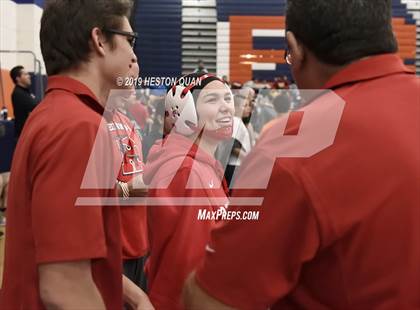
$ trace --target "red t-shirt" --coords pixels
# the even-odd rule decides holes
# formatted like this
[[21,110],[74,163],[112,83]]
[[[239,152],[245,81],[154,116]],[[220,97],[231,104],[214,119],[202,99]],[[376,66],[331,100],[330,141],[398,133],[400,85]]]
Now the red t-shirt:
[[[406,69],[397,55],[379,55],[351,64],[336,75],[324,87],[332,90],[346,102],[333,144],[309,158],[280,158],[276,160],[266,191],[245,191],[247,195],[264,196],[262,207],[250,208],[261,212],[259,221],[247,222],[232,221],[213,232],[210,247],[216,252],[208,252],[197,273],[197,283],[212,296],[226,304],[242,309],[372,309],[420,309],[420,150],[419,146],[420,120],[420,80]],[[263,136],[246,162],[238,181],[245,177],[258,177],[271,150],[282,147],[278,141],[284,130],[284,120],[280,119]],[[320,113],[316,124],[299,130],[316,130],[328,114]],[[303,109],[304,114],[313,108],[311,104]],[[298,126],[292,124],[298,133]]]
[[120,211],[118,207],[84,206],[75,206],[77,197],[115,197],[115,189],[104,190],[96,189],[82,191],[81,185],[98,131],[108,134],[106,128],[100,127],[103,109],[91,91],[83,84],[68,77],[60,76],[49,77],[46,97],[30,116],[22,133],[14,156],[9,187],[9,195],[7,215],[7,233],[3,284],[0,293],[0,305],[6,309],[44,309],[40,297],[39,290],[38,265],[45,263],[91,260],[93,278],[108,309],[122,309]]
[[[118,111],[114,111],[112,121],[108,122],[107,126],[110,133],[113,144],[117,153],[116,157],[121,159],[121,165],[117,179],[122,182],[128,183],[136,176],[141,175],[144,169],[141,140],[139,136],[136,132],[134,126],[126,116]],[[141,257],[147,254],[148,249],[147,226],[147,215],[145,206],[133,206],[121,206],[121,224],[123,255],[123,259],[132,259]]]
[[141,103],[142,102],[136,101],[136,103],[129,106],[128,111],[136,122],[137,122],[141,129],[144,129],[147,120],[149,116],[149,114],[146,106]]

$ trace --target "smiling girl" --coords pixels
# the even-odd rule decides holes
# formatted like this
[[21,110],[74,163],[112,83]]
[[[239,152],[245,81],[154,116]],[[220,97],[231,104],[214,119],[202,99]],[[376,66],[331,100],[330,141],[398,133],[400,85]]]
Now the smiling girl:
[[168,91],[165,102],[166,123],[171,128],[171,132],[151,149],[145,169],[144,180],[149,186],[148,218],[150,245],[150,256],[147,268],[149,295],[156,309],[182,309],[181,300],[182,288],[187,276],[196,266],[205,253],[205,248],[211,231],[218,221],[214,220],[198,221],[198,212],[211,212],[227,206],[227,189],[220,163],[215,159],[214,154],[219,143],[231,137],[232,133],[234,106],[232,93],[227,85],[221,80],[214,76],[206,74],[193,74],[188,76],[195,82],[185,85],[179,82]]

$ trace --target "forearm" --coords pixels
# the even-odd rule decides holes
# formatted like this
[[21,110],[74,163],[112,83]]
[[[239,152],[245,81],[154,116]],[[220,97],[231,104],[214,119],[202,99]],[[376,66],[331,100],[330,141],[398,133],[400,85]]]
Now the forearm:
[[104,302],[100,293],[93,281],[90,283],[81,283],[83,282],[74,283],[64,281],[60,283],[53,283],[45,284],[40,287],[40,295],[43,303],[46,309],[56,310],[63,309],[106,309]]
[[125,276],[123,274],[122,278],[123,286],[123,298],[125,303],[129,304],[132,309],[152,310],[154,309],[149,300],[148,296],[137,286],[130,280]]
[[78,289],[71,292],[66,292],[66,293],[57,291],[46,294],[41,294],[42,301],[46,309],[50,310],[69,309],[106,309],[105,305],[101,296],[100,295],[98,290],[84,290]]
[[59,263],[43,264],[38,266],[39,278],[39,287],[41,299],[47,309],[105,309],[105,305],[101,295],[92,277],[90,261],[77,261],[75,262]]
[[234,310],[234,309],[224,304],[213,298],[200,288],[196,282],[194,273],[191,273],[186,282],[184,287],[183,294],[184,308],[187,310],[193,310],[197,309],[204,310],[211,310],[215,309],[222,310]]

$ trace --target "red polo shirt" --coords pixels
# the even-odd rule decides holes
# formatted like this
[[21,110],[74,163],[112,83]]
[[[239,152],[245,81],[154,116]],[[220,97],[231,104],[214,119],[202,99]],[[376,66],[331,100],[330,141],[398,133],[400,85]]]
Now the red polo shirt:
[[[94,206],[75,206],[76,199],[82,195],[81,185],[98,130],[107,130],[100,127],[103,109],[91,91],[81,83],[65,76],[54,76],[49,78],[46,97],[30,116],[25,126],[14,156],[9,187],[9,195],[7,215],[7,233],[3,284],[0,293],[0,305],[6,309],[44,309],[39,294],[38,264],[71,261],[92,260],[92,276],[104,300],[107,309],[122,309],[120,217],[119,208]],[[99,197],[116,195],[114,190],[95,190],[89,190],[89,196]]]
[[[409,72],[397,55],[379,55],[351,64],[332,78],[324,87],[334,90],[346,103],[334,144],[309,158],[282,158],[276,160],[262,206],[253,208],[260,211],[260,221],[250,222],[233,221],[214,231],[209,247],[214,251],[208,252],[197,272],[197,282],[209,294],[224,303],[242,309],[363,309],[420,309],[420,127],[420,80]],[[262,138],[245,164],[241,177],[259,176],[258,169],[266,159],[264,155],[272,148],[280,147],[276,139],[281,133],[280,119]],[[257,196],[261,192],[251,191]]]

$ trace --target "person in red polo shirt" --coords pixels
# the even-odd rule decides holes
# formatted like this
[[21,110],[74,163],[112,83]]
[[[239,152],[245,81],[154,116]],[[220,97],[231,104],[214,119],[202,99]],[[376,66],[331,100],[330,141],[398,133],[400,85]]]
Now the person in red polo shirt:
[[[137,76],[138,72],[137,60],[132,48],[135,36],[128,21],[131,6],[129,1],[121,0],[87,1],[81,2],[59,0],[47,2],[42,16],[40,37],[42,52],[49,77],[45,99],[33,112],[26,123],[14,156],[9,190],[7,232],[3,285],[0,291],[0,306],[6,309],[122,309],[123,301],[138,309],[153,309],[147,297],[139,288],[122,275],[122,260],[120,218],[119,206],[86,205],[76,202],[85,197],[116,197],[115,177],[112,181],[110,189],[99,189],[104,181],[95,174],[86,174],[88,166],[93,166],[98,173],[113,167],[110,139],[102,141],[96,137],[109,137],[102,116],[110,90],[115,87],[117,77]],[[93,147],[98,143],[107,148],[91,161]],[[86,179],[91,180],[86,190],[81,189]]]
[[[147,189],[143,182],[143,177],[144,167],[141,138],[134,120],[127,117],[127,107],[131,106],[136,99],[136,92],[134,88],[119,90],[113,90],[108,99],[107,108],[111,115],[106,125],[116,152],[116,157],[121,158],[117,181],[119,189],[119,196],[127,200],[130,197],[147,197]],[[144,264],[148,250],[147,225],[147,217],[146,206],[130,204],[121,207],[121,219],[122,245],[124,264],[124,274],[139,287],[146,290],[146,281],[144,271]]]
[[[187,309],[361,309],[420,309],[420,135],[420,80],[404,66],[397,53],[397,44],[391,27],[391,1],[358,0],[289,0],[286,19],[289,51],[286,58],[300,89],[332,89],[336,94],[328,93],[303,108],[302,126],[290,120],[279,119],[263,136],[243,166],[237,183],[248,182],[264,173],[271,156],[285,151],[295,137],[282,137],[284,130],[305,135],[318,132],[331,115],[331,103],[345,102],[338,128],[329,146],[307,158],[282,157],[277,159],[269,172],[271,176],[265,191],[237,189],[236,195],[263,196],[263,204],[250,210],[260,210],[260,220],[253,222],[229,222],[213,232],[204,261],[190,277],[185,287],[185,301]],[[307,141],[297,146],[303,149],[313,141]]]

